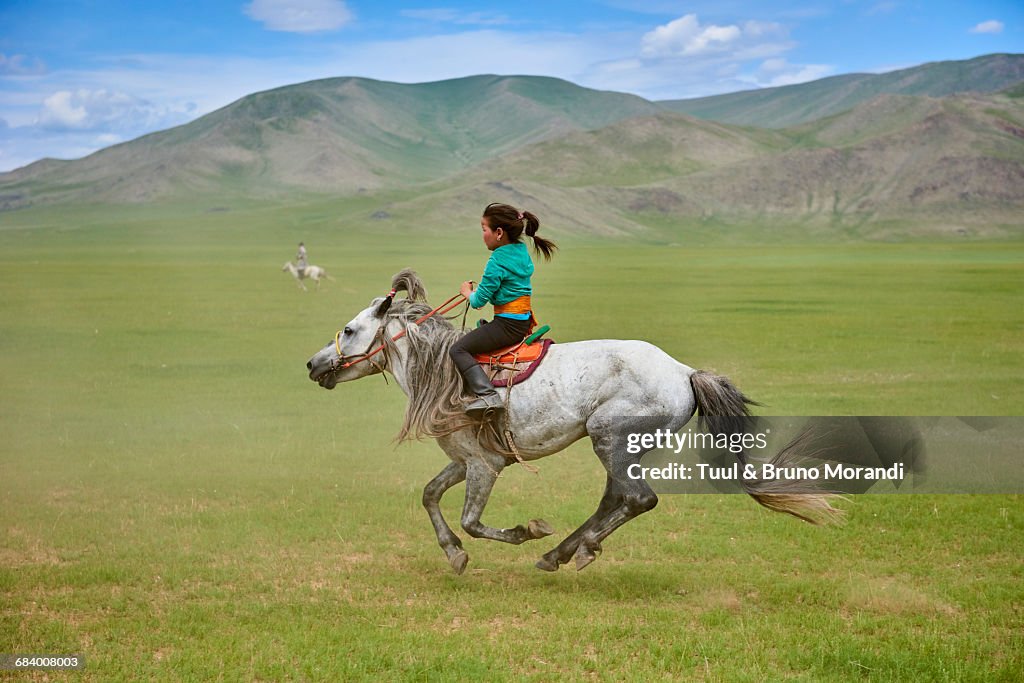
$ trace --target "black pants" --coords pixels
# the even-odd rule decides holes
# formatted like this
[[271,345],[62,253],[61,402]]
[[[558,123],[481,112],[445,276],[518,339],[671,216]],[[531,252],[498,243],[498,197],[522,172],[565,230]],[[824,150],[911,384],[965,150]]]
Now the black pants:
[[522,341],[528,334],[530,327],[530,319],[520,320],[499,316],[495,316],[493,320],[469,332],[455,342],[450,349],[449,354],[461,373],[475,366],[478,362],[473,358],[474,354],[493,351]]

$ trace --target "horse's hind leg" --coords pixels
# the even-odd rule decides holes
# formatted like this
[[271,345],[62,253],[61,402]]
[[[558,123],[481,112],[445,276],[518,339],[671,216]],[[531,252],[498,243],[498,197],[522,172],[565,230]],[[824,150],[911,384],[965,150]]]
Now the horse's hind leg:
[[440,508],[440,500],[446,491],[466,478],[466,466],[462,463],[452,462],[424,487],[422,502],[434,527],[439,544],[444,551],[450,563],[457,574],[461,574],[464,570],[468,561],[468,556],[463,549],[461,541],[453,532],[444,518]]
[[620,504],[599,520],[583,533],[578,545],[575,555],[578,570],[582,569],[595,560],[597,555],[601,550],[601,542],[622,525],[634,518],[654,508],[658,500],[656,495],[644,481],[638,480],[641,486],[633,487],[622,495]]
[[565,564],[571,560],[578,548],[581,537],[612,510],[621,504],[621,496],[618,491],[614,479],[608,475],[605,490],[597,509],[583,524],[564,539],[552,550],[544,554],[535,566],[539,569],[547,571],[557,571],[560,565]]
[[548,523],[541,519],[533,519],[526,525],[521,525],[508,529],[500,529],[487,526],[481,522],[482,513],[487,503],[497,477],[506,464],[501,456],[490,457],[484,455],[474,457],[467,462],[466,486],[466,495],[462,517],[462,528],[474,538],[484,538],[517,545],[529,540],[541,538],[552,534],[553,530]]
[[654,508],[658,501],[657,496],[644,480],[616,480],[621,484],[622,492],[615,506],[582,533],[575,554],[577,569],[581,570],[594,561],[602,548],[601,543],[617,529],[634,518]]
[[[616,437],[610,423],[593,416],[587,424],[595,452],[605,467],[612,482],[610,486],[618,493],[615,503],[604,515],[596,520],[582,533],[575,554],[577,569],[582,569],[594,561],[601,550],[601,542],[628,521],[654,508],[658,501],[657,495],[642,478],[634,479],[628,476],[629,465],[638,463],[643,454],[628,454],[622,447],[621,440]],[[665,424],[675,432],[681,425],[677,424]]]

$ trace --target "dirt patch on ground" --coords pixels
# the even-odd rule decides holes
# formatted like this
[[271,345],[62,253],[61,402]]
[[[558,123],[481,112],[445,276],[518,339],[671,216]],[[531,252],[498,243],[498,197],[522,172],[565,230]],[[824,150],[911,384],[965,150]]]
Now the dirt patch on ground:
[[854,577],[845,588],[844,603],[848,609],[885,614],[937,614],[953,616],[959,613],[957,608],[911,585],[908,580],[897,577]]
[[733,590],[725,589],[714,589],[704,593],[698,602],[705,610],[710,611],[721,609],[732,612],[737,612],[742,608],[743,602],[741,596]]
[[7,528],[6,538],[3,539],[3,547],[0,547],[0,566],[13,568],[42,565],[47,566],[55,566],[62,563],[56,551],[29,532],[18,527]]

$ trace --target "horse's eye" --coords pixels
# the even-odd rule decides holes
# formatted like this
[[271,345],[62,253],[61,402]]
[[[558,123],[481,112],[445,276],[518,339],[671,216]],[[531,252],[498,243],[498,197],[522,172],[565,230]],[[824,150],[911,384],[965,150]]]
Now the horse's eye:
[[353,331],[350,327],[345,327],[343,332],[344,332],[345,335],[350,335],[354,332]]

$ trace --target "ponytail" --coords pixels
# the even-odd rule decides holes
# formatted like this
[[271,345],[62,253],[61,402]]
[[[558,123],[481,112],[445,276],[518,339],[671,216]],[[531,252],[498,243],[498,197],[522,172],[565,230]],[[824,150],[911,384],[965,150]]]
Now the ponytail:
[[550,261],[557,246],[555,243],[542,237],[538,237],[536,234],[540,227],[539,220],[535,214],[525,211],[523,213],[525,225],[525,234],[534,240],[534,249],[536,253],[542,254],[546,261]]
[[510,205],[498,203],[492,203],[485,208],[483,216],[487,218],[492,229],[502,228],[509,237],[510,242],[518,242],[523,232],[533,239],[535,252],[542,255],[546,260],[550,260],[558,247],[554,242],[537,236],[540,225],[538,217],[530,211],[519,211]]

